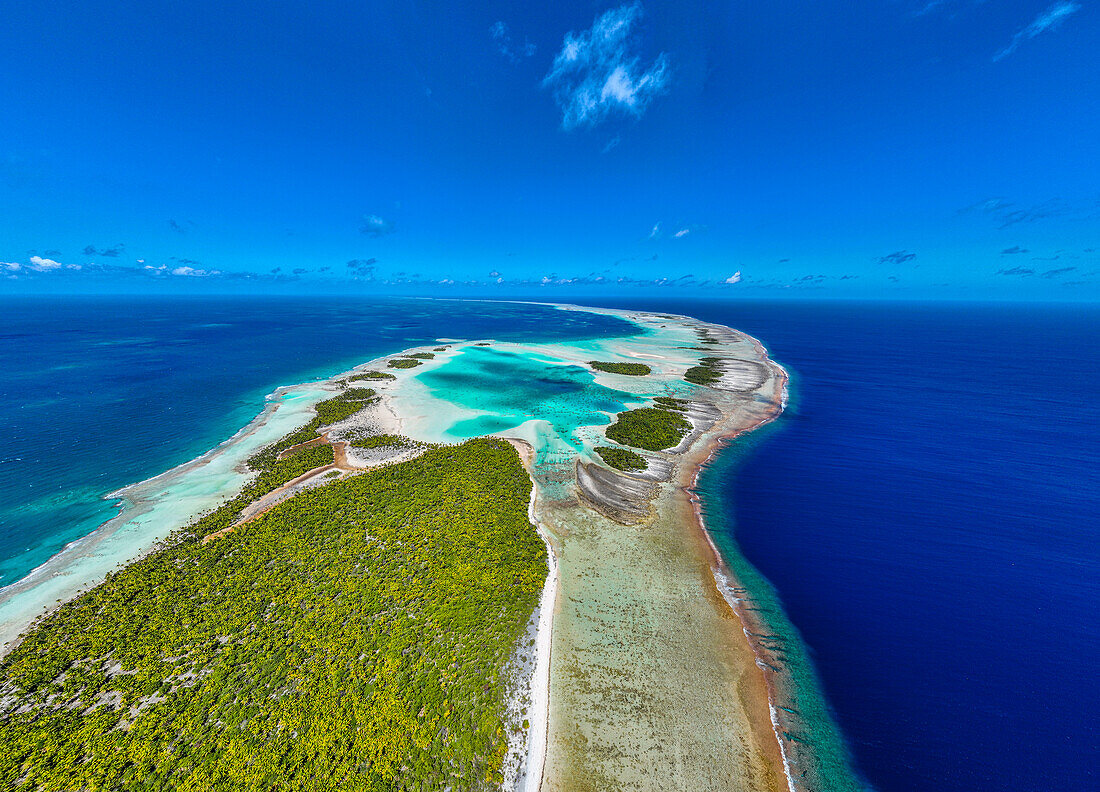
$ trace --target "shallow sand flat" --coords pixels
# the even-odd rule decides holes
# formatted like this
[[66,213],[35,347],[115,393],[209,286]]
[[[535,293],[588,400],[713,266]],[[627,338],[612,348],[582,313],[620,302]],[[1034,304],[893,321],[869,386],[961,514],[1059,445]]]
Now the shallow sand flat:
[[[695,393],[719,406],[724,417],[677,459],[673,482],[662,486],[652,517],[636,525],[622,525],[580,505],[546,503],[539,512],[559,557],[560,586],[553,627],[551,662],[550,731],[543,790],[763,790],[787,788],[779,746],[770,724],[766,683],[738,618],[715,586],[714,572],[719,563],[698,523],[686,489],[717,442],[768,420],[779,410],[784,382],[779,368],[767,366],[768,375],[749,397],[698,388]],[[749,341],[721,348],[722,354],[760,361],[763,351]],[[679,358],[682,350],[669,350],[668,357]]]
[[550,737],[543,790],[763,790],[784,788],[775,742],[768,726],[763,681],[735,614],[716,592],[703,546],[685,530],[682,520],[692,514],[673,498],[663,498],[657,518],[643,528],[619,525],[583,508],[562,510],[557,528],[561,586],[552,632]]

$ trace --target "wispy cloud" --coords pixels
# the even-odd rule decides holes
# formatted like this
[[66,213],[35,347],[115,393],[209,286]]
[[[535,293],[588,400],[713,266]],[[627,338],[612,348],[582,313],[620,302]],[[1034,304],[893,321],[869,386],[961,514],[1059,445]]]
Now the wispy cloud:
[[1001,255],[1005,255],[1022,254],[1031,252],[1027,249],[1017,245],[1009,248],[1004,249],[1001,251]]
[[1006,275],[1010,276],[1014,275],[1019,276],[1029,276],[1035,274],[1033,269],[1016,266],[1011,268],[999,270],[996,274],[1001,275]]
[[1064,20],[1082,7],[1077,3],[1063,0],[1055,3],[1041,13],[1027,26],[1016,33],[1008,46],[993,56],[993,62],[1001,60],[1014,52],[1021,42],[1032,39],[1049,30],[1057,29]]
[[1071,266],[1049,270],[1041,274],[1041,277],[1046,278],[1053,278],[1077,270],[1077,266]]
[[1058,198],[1054,198],[1039,204],[1028,207],[1022,207],[1001,197],[994,197],[965,208],[960,212],[965,213],[976,211],[992,216],[997,220],[999,229],[1004,229],[1020,223],[1029,223],[1053,217],[1064,216],[1072,212],[1080,215],[1080,210],[1074,209]]
[[187,277],[207,277],[222,274],[217,270],[208,270],[184,265],[171,270],[172,275]]
[[911,261],[916,258],[916,254],[905,250],[901,250],[890,253],[877,259],[877,264],[883,264],[900,265]]
[[120,256],[124,249],[124,245],[120,243],[112,247],[98,249],[91,245],[86,246],[82,251],[85,256],[99,256],[115,258]]
[[377,258],[370,258],[368,259],[354,259],[347,262],[346,268],[349,274],[356,278],[364,278],[369,279],[373,277],[376,268]]
[[[668,236],[672,239],[682,239],[694,233],[698,233],[707,230],[707,226],[703,225],[693,224],[694,225],[672,226],[677,229]],[[649,239],[659,239],[664,237],[665,233],[662,228],[662,222],[656,222],[652,228],[648,236]]]
[[513,63],[518,63],[524,58],[528,58],[534,55],[537,50],[536,45],[525,38],[522,45],[514,42],[507,25],[502,21],[497,21],[490,28],[490,35],[497,47],[499,53],[507,58]]
[[723,283],[729,285],[740,283],[742,279],[741,271],[738,271],[724,280]]
[[393,223],[377,215],[368,215],[363,217],[363,222],[360,228],[361,233],[371,236],[377,237],[392,233],[395,229]]
[[631,34],[634,26],[643,14],[642,4],[635,2],[606,12],[596,19],[591,29],[578,33],[571,31],[565,35],[563,44],[542,84],[551,89],[563,115],[562,126],[567,130],[582,126],[593,126],[603,121],[614,111],[640,117],[653,98],[665,92],[670,82],[669,58],[661,52],[647,68],[640,68],[639,57],[631,52],[635,42]]
[[917,9],[912,12],[914,16],[924,16],[941,9],[949,0],[928,0],[928,2],[923,3],[920,8]]

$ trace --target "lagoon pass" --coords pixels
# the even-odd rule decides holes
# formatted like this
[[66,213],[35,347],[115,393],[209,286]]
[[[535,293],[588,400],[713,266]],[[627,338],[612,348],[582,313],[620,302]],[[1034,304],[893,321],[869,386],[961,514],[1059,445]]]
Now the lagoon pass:
[[[0,602],[6,656],[0,674],[0,776],[11,788],[685,790],[855,788],[834,766],[844,761],[799,738],[801,712],[779,648],[708,536],[692,489],[701,468],[724,443],[775,418],[784,407],[787,377],[758,341],[735,330],[679,316],[559,306],[560,310],[611,313],[632,323],[634,334],[551,345],[449,339],[363,364],[326,382],[280,389],[259,418],[209,455],[123,492],[131,507],[118,519],[145,521],[137,547],[110,524],[48,563]],[[215,475],[217,500],[197,498]]]

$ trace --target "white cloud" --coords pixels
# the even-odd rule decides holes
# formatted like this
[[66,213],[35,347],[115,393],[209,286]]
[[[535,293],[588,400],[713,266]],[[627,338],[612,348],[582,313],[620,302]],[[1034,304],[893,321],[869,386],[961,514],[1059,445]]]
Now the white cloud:
[[82,265],[72,264],[65,265],[53,259],[32,255],[27,265],[17,262],[0,262],[0,270],[11,272],[52,272],[61,270],[78,271],[82,270]]
[[741,272],[739,270],[724,280],[723,283],[732,285],[738,283],[742,280]]
[[660,227],[661,223],[657,222],[653,227],[649,236],[650,239],[658,238],[660,235]]
[[674,238],[681,238],[691,233],[691,228],[683,228],[674,233]]
[[393,223],[377,215],[368,215],[364,217],[360,230],[364,234],[377,237],[391,233],[394,231]]
[[[191,277],[205,277],[220,274],[219,270],[207,270],[194,268],[185,265],[176,268],[171,271],[172,275]],[[145,267],[148,269],[158,269],[154,268]]]
[[30,256],[30,268],[36,271],[43,272],[55,270],[61,268],[62,264],[54,260],[37,256]]
[[592,126],[601,122],[614,110],[640,117],[652,99],[666,91],[670,80],[668,56],[663,52],[644,70],[639,67],[639,58],[630,52],[632,28],[643,13],[641,4],[636,2],[606,12],[595,20],[591,29],[578,33],[568,32],[550,70],[542,84],[551,88],[563,114],[562,125],[567,130],[582,126]]
[[1014,52],[1022,41],[1029,40],[1048,30],[1056,29],[1064,19],[1079,10],[1081,6],[1077,3],[1068,1],[1061,1],[1055,3],[1036,17],[1028,26],[1017,32],[1007,47],[992,58],[994,62],[1001,60]]

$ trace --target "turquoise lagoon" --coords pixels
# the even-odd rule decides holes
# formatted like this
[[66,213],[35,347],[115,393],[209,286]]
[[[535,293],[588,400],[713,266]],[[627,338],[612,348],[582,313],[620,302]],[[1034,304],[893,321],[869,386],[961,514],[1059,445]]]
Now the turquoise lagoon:
[[549,461],[545,456],[566,451],[560,445],[565,444],[577,452],[584,452],[585,440],[578,429],[609,424],[612,415],[648,400],[647,396],[615,389],[597,383],[595,375],[587,368],[572,362],[532,352],[502,350],[491,347],[472,346],[465,348],[438,367],[425,372],[418,377],[433,397],[482,414],[458,419],[445,430],[445,437],[454,440],[506,432],[536,418],[552,429],[547,443],[536,449],[540,453],[537,462]]

